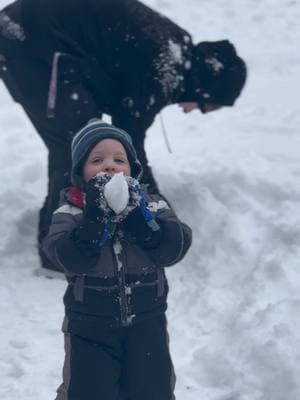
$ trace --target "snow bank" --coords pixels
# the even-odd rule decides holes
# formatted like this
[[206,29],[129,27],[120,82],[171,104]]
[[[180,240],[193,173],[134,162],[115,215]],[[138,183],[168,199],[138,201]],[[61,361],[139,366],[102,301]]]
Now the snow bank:
[[[185,116],[175,105],[162,112],[173,152],[169,154],[165,145],[158,118],[149,132],[147,150],[161,189],[183,220],[192,226],[194,233],[193,247],[181,264],[168,270],[171,289],[168,312],[172,351],[178,377],[177,398],[187,400],[296,400],[300,398],[300,319],[299,315],[300,297],[300,191],[299,126],[300,58],[298,50],[300,35],[300,2],[285,0],[275,4],[270,0],[263,0],[254,4],[251,0],[207,1],[190,0],[184,4],[178,0],[147,0],[149,4],[171,17],[194,34],[195,41],[228,38],[234,42],[249,65],[249,77],[245,91],[233,109],[226,109],[204,116],[196,112]],[[66,283],[34,276],[38,261],[35,239],[38,213],[46,191],[46,151],[20,107],[14,103],[1,85],[0,134],[0,213],[1,217],[0,234],[0,398],[4,400],[45,400],[54,397],[60,378],[63,356],[62,336],[59,330],[63,315],[62,297]],[[2,6],[9,1],[0,1]]]

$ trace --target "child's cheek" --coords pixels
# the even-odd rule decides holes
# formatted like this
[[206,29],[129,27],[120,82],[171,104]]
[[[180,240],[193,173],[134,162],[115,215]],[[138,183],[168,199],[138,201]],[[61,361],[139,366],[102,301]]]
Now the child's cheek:
[[87,182],[94,176],[99,172],[97,167],[96,167],[92,165],[88,164],[84,166],[83,171],[83,177],[86,182]]

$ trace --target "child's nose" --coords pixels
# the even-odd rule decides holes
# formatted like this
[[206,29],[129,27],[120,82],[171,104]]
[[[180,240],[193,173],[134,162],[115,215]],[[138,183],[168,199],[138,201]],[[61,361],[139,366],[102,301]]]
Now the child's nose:
[[111,160],[107,160],[105,163],[104,168],[104,172],[111,173],[115,172],[115,165],[113,161]]

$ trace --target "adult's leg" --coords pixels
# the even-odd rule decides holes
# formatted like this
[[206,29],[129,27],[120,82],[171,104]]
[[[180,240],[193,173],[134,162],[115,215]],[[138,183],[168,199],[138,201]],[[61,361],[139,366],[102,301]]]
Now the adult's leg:
[[[54,117],[48,118],[46,114],[49,83],[51,70],[48,66],[36,59],[29,56],[19,43],[12,42],[5,59],[2,58],[2,70],[1,77],[15,101],[21,104],[49,151],[48,181],[48,193],[43,207],[40,212],[38,240],[39,244],[48,231],[52,212],[58,207],[59,195],[61,189],[70,185],[70,172],[71,168],[70,145],[73,135],[90,119],[94,117],[101,117],[101,113],[98,109],[91,94],[82,83],[79,78],[73,77],[73,82],[69,84],[59,81],[57,87],[59,95],[57,99],[56,111]],[[44,254],[40,252],[42,266],[51,269],[57,270],[47,259]],[[72,96],[75,92],[77,96]]]
[[126,372],[122,379],[126,382],[129,400],[174,400],[175,375],[169,350],[166,318],[163,314],[128,328],[128,333],[126,343]]

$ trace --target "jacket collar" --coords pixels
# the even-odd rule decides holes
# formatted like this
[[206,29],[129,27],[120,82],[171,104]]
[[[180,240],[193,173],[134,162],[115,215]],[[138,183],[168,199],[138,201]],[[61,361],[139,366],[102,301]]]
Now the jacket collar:
[[79,188],[75,187],[69,187],[65,193],[65,199],[69,204],[80,208],[83,209],[85,204],[84,198],[84,194],[83,193]]

